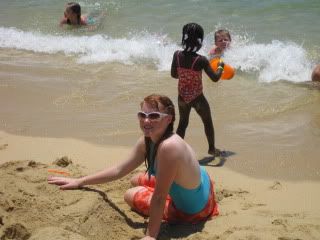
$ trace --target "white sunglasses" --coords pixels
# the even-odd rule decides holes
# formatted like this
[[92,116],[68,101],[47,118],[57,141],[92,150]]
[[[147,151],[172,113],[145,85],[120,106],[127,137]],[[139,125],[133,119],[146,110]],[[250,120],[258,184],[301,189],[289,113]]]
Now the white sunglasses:
[[138,118],[141,120],[148,118],[150,120],[158,120],[162,117],[168,116],[170,114],[158,112],[152,112],[148,113],[141,111],[140,110],[137,114]]

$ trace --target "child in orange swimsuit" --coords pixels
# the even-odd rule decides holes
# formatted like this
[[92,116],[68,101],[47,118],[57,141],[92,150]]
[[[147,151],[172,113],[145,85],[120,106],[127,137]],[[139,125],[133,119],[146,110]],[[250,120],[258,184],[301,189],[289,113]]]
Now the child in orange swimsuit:
[[177,130],[177,134],[184,138],[186,129],[188,125],[191,108],[194,108],[201,118],[205,128],[205,132],[209,146],[208,153],[214,156],[214,157],[218,155],[220,151],[215,146],[215,142],[214,129],[212,120],[210,107],[208,102],[203,94],[202,79],[202,71],[203,69],[212,81],[216,82],[220,79],[224,66],[223,62],[219,63],[217,72],[214,72],[210,66],[209,62],[206,57],[198,54],[197,53],[202,46],[204,34],[203,28],[199,25],[195,23],[190,23],[183,26],[182,37],[182,41],[183,51],[176,51],[173,56],[171,71],[171,77],[179,79],[178,84],[178,102],[180,117],[179,124]]

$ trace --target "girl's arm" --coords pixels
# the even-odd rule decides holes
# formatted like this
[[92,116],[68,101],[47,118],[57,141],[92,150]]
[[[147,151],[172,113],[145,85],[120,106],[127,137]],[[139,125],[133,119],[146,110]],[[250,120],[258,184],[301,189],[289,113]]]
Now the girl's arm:
[[216,48],[218,47],[214,46],[213,47],[209,52],[210,57],[211,55],[215,55],[216,53]]
[[144,161],[145,155],[145,148],[144,139],[142,136],[138,141],[128,158],[124,161],[118,165],[87,176],[82,177],[77,179],[60,177],[48,177],[48,183],[53,184],[59,185],[61,189],[75,189],[80,187],[86,185],[98,184],[112,181],[120,178],[126,175],[136,168]]
[[146,235],[152,237],[156,239],[157,235],[158,235],[163,215],[167,196],[171,185],[175,178],[177,171],[179,160],[176,147],[169,139],[169,142],[163,142],[159,147],[157,157],[157,178],[154,193],[151,199],[150,208],[150,216],[147,230]]
[[173,56],[171,68],[171,76],[174,78],[178,78],[177,67],[177,57],[178,51],[176,51]]
[[80,18],[80,25],[82,25],[87,26],[88,24],[88,16],[86,15],[82,15]]
[[202,56],[201,60],[203,65],[203,68],[206,73],[212,81],[216,82],[219,81],[220,78],[222,74],[224,66],[224,63],[222,62],[219,63],[218,69],[215,73],[211,67],[209,62],[206,57]]
[[64,26],[62,25],[67,23],[67,18],[63,17],[62,17],[59,24],[60,26]]

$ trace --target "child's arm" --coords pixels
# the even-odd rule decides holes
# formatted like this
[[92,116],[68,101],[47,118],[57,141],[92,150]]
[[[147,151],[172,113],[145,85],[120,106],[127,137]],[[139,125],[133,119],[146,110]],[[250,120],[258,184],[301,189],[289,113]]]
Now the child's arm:
[[171,68],[171,76],[174,78],[178,78],[177,67],[177,57],[178,51],[176,51],[173,56]]
[[222,51],[216,46],[215,46],[210,50],[209,55],[209,60],[216,58],[220,58],[222,55]]
[[214,46],[213,46],[211,50],[209,52],[210,57],[211,55],[215,55],[216,53],[216,48],[218,47]]
[[161,221],[163,214],[165,208],[166,200],[170,187],[174,180],[177,175],[179,167],[181,153],[179,152],[181,147],[175,143],[171,143],[169,139],[168,142],[164,143],[159,147],[157,155],[157,172],[157,179],[155,188],[150,202],[149,221],[147,230],[146,235],[152,237],[156,239],[160,229]]
[[63,26],[63,24],[67,24],[67,18],[63,17],[64,18],[61,18],[59,25],[59,26]]
[[204,57],[201,58],[201,59],[203,63],[203,68],[206,73],[212,81],[216,82],[219,81],[220,78],[223,72],[224,67],[224,63],[222,62],[219,63],[218,69],[215,73],[213,70],[210,65],[208,60]]

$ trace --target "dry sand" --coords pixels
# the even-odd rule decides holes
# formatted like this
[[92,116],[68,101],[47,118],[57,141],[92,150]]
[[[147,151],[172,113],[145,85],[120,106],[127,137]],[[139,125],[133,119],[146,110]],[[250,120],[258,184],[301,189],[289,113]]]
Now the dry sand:
[[[47,184],[46,180],[48,175],[53,174],[47,170],[54,169],[66,172],[75,177],[92,172],[120,161],[127,155],[130,149],[118,147],[95,146],[87,143],[72,139],[58,139],[15,136],[0,131],[0,239],[64,240],[101,239],[139,239],[144,236],[147,220],[129,209],[123,199],[124,192],[129,187],[128,180],[130,176],[111,183],[86,187],[80,190],[62,191],[55,186]],[[220,167],[218,159],[211,164],[205,167],[216,183],[216,192],[219,204],[220,215],[202,224],[194,225],[162,225],[159,239],[275,239],[279,240],[320,239],[320,182],[304,182],[274,181],[250,178],[231,171],[224,167]]]

